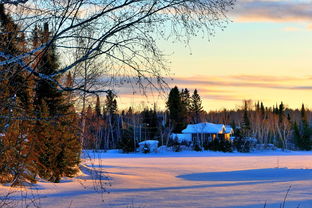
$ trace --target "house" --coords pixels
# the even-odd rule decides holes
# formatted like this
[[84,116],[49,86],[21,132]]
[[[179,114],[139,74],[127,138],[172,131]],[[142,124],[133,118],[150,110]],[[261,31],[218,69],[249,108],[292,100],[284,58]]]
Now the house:
[[211,141],[214,139],[221,139],[230,140],[231,136],[232,133],[233,135],[233,130],[230,126],[222,124],[218,124],[210,123],[205,122],[205,123],[192,124],[188,124],[186,128],[181,132],[184,134],[192,135],[191,136],[193,144],[201,142],[200,143],[202,144],[207,141]]

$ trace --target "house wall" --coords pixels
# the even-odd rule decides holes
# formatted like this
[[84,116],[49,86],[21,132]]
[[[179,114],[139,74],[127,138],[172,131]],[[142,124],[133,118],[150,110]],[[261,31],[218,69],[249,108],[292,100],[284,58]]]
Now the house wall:
[[230,134],[207,134],[199,133],[197,134],[192,134],[192,140],[193,144],[199,143],[200,144],[204,143],[205,142],[209,142],[213,140],[214,139],[221,139],[230,140]]

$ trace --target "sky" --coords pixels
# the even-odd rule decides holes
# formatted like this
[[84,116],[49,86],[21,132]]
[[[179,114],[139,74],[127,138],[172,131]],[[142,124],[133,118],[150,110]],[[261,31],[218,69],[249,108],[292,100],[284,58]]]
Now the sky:
[[[160,43],[160,48],[167,54],[171,55],[167,58],[170,60],[171,80],[167,83],[172,87],[187,88],[191,91],[197,89],[203,101],[205,111],[220,110],[224,108],[233,109],[240,107],[243,99],[250,99],[256,101],[263,101],[266,106],[271,106],[282,101],[290,108],[299,108],[303,102],[307,107],[311,107],[312,97],[312,1],[248,0],[239,0],[232,11],[227,14],[231,21],[224,31],[217,30],[215,37],[205,38],[193,38],[188,47],[180,43]],[[163,108],[167,95],[155,93],[147,97],[137,94],[128,93],[116,90],[119,94],[119,103],[121,107],[128,106],[142,107],[146,105],[151,107],[155,102],[159,108]]]

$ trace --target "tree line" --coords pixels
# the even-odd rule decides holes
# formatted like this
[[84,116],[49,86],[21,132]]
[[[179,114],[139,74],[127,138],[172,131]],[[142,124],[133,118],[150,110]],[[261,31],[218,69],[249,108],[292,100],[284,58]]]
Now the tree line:
[[[265,106],[261,101],[254,103],[248,99],[244,101],[242,107],[235,110],[229,110],[225,109],[218,111],[214,111],[206,112],[203,108],[201,98],[196,88],[191,96],[187,87],[180,90],[176,86],[169,91],[165,110],[161,111],[156,108],[146,108],[141,111],[136,111],[130,107],[128,110],[119,112],[109,113],[105,108],[109,109],[109,97],[107,97],[105,103],[102,115],[99,117],[102,122],[99,122],[93,117],[99,115],[96,109],[101,109],[97,107],[92,111],[89,105],[89,120],[96,123],[99,127],[101,132],[96,140],[101,141],[105,141],[101,147],[106,149],[115,148],[125,149],[126,152],[134,151],[138,142],[148,139],[158,140],[160,145],[172,145],[176,142],[170,137],[172,133],[180,133],[189,124],[194,124],[202,122],[208,122],[220,124],[230,125],[234,131],[233,138],[237,138],[237,141],[244,142],[251,138],[257,139],[258,144],[268,145],[273,144],[277,147],[285,149],[311,150],[311,137],[312,133],[311,124],[311,112],[302,105],[301,109],[288,109],[282,101],[279,105],[271,106]],[[230,150],[227,143],[225,147],[219,148],[217,144],[209,144],[206,148],[215,150],[224,149]],[[94,149],[96,146],[89,144],[88,148]],[[113,106],[116,106],[116,101]],[[111,123],[112,119],[115,122]]]
[[245,100],[241,108],[236,110],[230,110],[224,109],[220,111],[212,111],[206,114],[206,119],[212,122],[219,123],[230,124],[235,131],[235,136],[245,138],[252,137],[257,139],[259,144],[273,144],[284,149],[288,149],[311,150],[311,138],[312,134],[311,121],[311,111],[306,109],[303,103],[300,109],[293,109],[287,108],[283,102],[274,106],[266,106],[260,101],[253,104],[251,100]]

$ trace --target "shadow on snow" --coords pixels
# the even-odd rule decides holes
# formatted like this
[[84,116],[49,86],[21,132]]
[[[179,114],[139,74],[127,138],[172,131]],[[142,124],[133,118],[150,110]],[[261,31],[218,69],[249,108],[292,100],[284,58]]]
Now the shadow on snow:
[[285,182],[303,180],[312,180],[312,169],[299,169],[277,168],[270,168],[268,169],[257,169],[243,170],[223,172],[213,172],[197,173],[181,175],[176,177],[186,180],[193,181],[241,181],[274,182]]

